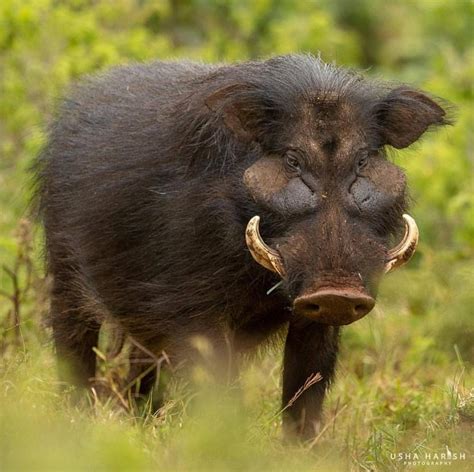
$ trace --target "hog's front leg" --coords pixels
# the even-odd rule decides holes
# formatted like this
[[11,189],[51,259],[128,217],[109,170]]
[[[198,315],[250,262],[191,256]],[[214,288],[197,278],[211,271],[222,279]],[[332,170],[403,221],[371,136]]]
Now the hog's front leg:
[[[285,437],[298,437],[302,439],[308,439],[314,437],[320,428],[323,400],[334,373],[338,349],[339,328],[322,324],[304,318],[296,317],[290,322],[285,347],[283,381],[283,425]],[[323,378],[311,386],[296,398],[295,396],[309,378],[319,373]]]

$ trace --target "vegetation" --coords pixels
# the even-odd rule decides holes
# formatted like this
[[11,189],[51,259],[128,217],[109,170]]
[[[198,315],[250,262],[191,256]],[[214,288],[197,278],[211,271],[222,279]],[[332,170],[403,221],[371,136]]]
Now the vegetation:
[[[472,429],[474,417],[473,359],[474,256],[473,109],[474,45],[472,39],[474,4],[469,0],[401,0],[391,3],[381,0],[160,0],[153,2],[138,0],[1,0],[0,11],[0,299],[0,470],[17,470],[400,470],[407,467],[397,453],[465,453],[466,458],[453,460],[446,470],[473,470]],[[281,349],[271,350],[248,364],[241,376],[242,391],[205,387],[206,379],[197,372],[195,382],[204,384],[197,397],[179,382],[172,383],[170,399],[157,416],[144,409],[118,407],[113,396],[109,401],[95,399],[93,409],[69,406],[58,388],[54,355],[48,331],[41,321],[47,306],[46,281],[42,279],[41,238],[25,218],[30,189],[27,170],[42,143],[57,102],[72,81],[123,62],[185,57],[206,61],[229,61],[306,50],[338,64],[364,69],[371,76],[410,82],[452,102],[455,126],[427,137],[412,149],[390,155],[407,171],[413,198],[413,211],[421,230],[420,250],[409,267],[385,278],[376,312],[344,330],[338,379],[326,403],[327,426],[312,443],[293,447],[280,442],[279,392]],[[113,386],[111,360],[100,353],[103,377]]]

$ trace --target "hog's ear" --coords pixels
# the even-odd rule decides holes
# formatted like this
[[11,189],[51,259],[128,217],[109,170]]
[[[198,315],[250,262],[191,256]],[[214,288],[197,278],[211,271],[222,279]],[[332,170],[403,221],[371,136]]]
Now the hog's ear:
[[258,128],[261,121],[261,108],[256,103],[252,89],[249,85],[241,84],[234,84],[223,87],[212,93],[205,101],[207,108],[216,114],[224,123],[236,136],[245,141],[255,141],[258,135]]
[[419,91],[403,87],[391,91],[378,105],[376,114],[382,137],[383,144],[387,144],[399,149],[407,147],[421,137],[421,136],[430,126],[447,124],[445,110],[426,95]]

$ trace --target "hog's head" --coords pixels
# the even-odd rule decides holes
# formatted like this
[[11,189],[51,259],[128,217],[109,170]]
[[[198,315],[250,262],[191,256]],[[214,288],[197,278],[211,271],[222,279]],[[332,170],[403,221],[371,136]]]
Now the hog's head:
[[415,221],[405,213],[407,197],[405,176],[402,170],[387,159],[385,147],[404,148],[413,143],[431,126],[445,124],[445,112],[435,101],[424,93],[408,87],[387,87],[370,83],[351,73],[325,64],[313,57],[298,61],[272,60],[261,73],[222,88],[209,99],[208,106],[217,112],[237,139],[253,145],[250,160],[242,175],[243,184],[255,205],[255,215],[248,223],[245,236],[247,245],[255,261],[265,268],[279,274],[292,301],[294,311],[322,323],[334,325],[349,324],[361,318],[374,307],[379,276],[407,262],[415,250],[418,239],[418,231]]

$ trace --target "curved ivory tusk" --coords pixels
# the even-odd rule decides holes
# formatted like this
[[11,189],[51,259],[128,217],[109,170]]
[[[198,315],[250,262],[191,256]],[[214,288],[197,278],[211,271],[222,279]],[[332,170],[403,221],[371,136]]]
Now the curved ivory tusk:
[[385,265],[385,274],[407,263],[415,252],[419,238],[419,231],[415,221],[409,214],[403,214],[403,218],[405,222],[405,233],[401,242],[387,253],[387,261]]
[[248,221],[245,235],[246,239],[246,243],[255,261],[267,269],[277,273],[282,277],[284,277],[285,273],[282,260],[280,254],[275,250],[269,247],[263,240],[259,231],[259,226],[260,216],[255,216]]

